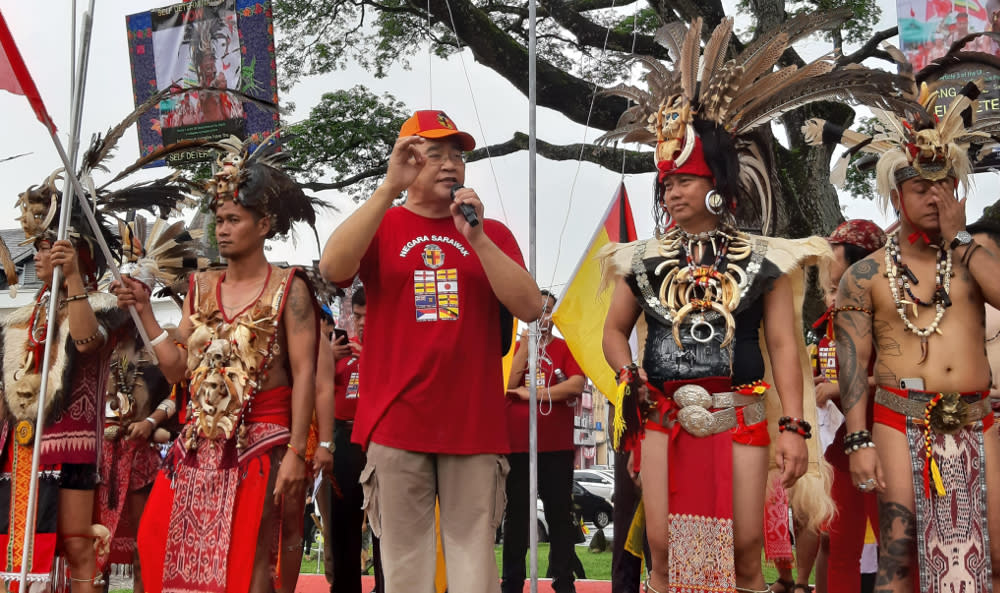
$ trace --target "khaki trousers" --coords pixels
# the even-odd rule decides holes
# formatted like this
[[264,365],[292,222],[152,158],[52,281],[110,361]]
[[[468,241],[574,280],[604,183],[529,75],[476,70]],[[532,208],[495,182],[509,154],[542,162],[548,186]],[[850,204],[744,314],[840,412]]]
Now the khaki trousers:
[[447,569],[448,590],[458,593],[499,593],[500,589],[493,543],[505,506],[505,481],[509,466],[504,456],[495,454],[469,455],[426,454],[401,450],[372,443],[368,448],[367,464],[361,476],[365,499],[364,504],[373,533],[380,539],[386,593],[434,593],[436,560],[435,501],[439,500],[442,543]]

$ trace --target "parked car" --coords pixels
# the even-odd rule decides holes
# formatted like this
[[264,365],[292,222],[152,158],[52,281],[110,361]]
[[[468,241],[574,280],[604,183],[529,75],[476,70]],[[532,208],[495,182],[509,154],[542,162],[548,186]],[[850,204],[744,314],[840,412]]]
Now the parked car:
[[613,474],[609,476],[605,470],[583,469],[574,470],[574,479],[587,490],[592,493],[611,501],[614,493],[614,481]]
[[574,504],[579,507],[580,512],[585,522],[593,523],[598,528],[602,528],[611,523],[613,515],[613,505],[604,497],[594,494],[587,490],[578,482],[574,480],[573,488],[572,492]]
[[[538,540],[541,543],[547,543],[549,540],[547,520],[544,512],[544,508],[541,499],[536,499]],[[495,544],[499,546],[502,542],[503,526],[503,520],[497,529],[495,539]]]

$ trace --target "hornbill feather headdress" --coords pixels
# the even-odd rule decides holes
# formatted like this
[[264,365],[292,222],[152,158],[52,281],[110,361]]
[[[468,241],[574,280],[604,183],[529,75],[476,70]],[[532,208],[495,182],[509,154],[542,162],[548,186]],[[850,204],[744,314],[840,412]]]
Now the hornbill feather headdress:
[[623,84],[604,91],[608,94],[623,96],[636,103],[622,114],[617,127],[597,139],[600,144],[615,141],[638,142],[656,145],[655,159],[661,176],[688,173],[713,177],[717,191],[727,200],[730,209],[743,200],[758,200],[763,234],[771,232],[772,190],[769,159],[770,151],[754,132],[777,117],[811,102],[836,99],[891,109],[903,101],[899,76],[858,66],[837,68],[832,56],[824,56],[803,66],[789,65],[774,69],[790,44],[818,30],[837,26],[851,15],[849,9],[829,12],[797,15],[772,32],[764,34],[731,59],[726,59],[733,33],[733,18],[722,19],[701,51],[702,20],[698,18],[688,27],[676,22],[663,26],[656,35],[656,40],[666,47],[674,64],[672,68],[649,56],[634,57],[646,68],[646,90]]

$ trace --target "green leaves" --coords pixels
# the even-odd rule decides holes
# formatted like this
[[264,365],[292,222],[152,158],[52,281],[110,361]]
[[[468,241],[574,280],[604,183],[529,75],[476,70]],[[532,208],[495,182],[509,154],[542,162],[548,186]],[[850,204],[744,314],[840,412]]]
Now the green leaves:
[[[356,202],[370,195],[383,175],[386,162],[403,123],[410,114],[407,106],[388,94],[378,96],[361,85],[352,88],[324,94],[319,103],[312,109],[308,118],[287,128],[289,149],[292,157],[287,167],[302,181],[311,182],[333,180],[332,186],[356,176],[362,176],[357,182],[344,189]],[[325,184],[311,183],[312,189],[323,189]]]

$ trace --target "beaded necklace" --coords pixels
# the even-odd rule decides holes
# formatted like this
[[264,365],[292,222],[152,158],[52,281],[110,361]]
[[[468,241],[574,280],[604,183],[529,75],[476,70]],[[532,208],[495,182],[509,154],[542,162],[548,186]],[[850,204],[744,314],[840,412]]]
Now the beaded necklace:
[[[907,330],[912,332],[921,338],[921,357],[918,364],[924,364],[928,355],[928,338],[935,333],[942,334],[939,325],[947,308],[951,303],[949,295],[952,270],[952,252],[936,245],[932,246],[937,250],[936,275],[936,283],[931,303],[925,303],[914,297],[909,282],[917,284],[918,280],[908,266],[902,263],[897,231],[891,234],[885,250],[885,262],[890,289],[897,311]],[[927,326],[919,329],[908,317],[906,306],[912,306],[914,318],[918,315],[918,305],[928,306],[932,303],[935,308],[935,319]],[[912,298],[908,299],[902,297],[903,291]]]

